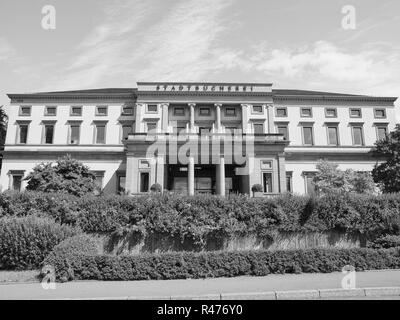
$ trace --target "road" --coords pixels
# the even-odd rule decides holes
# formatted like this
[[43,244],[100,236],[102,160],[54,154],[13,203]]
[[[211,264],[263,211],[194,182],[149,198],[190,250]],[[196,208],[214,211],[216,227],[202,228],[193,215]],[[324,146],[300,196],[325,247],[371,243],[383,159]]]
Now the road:
[[[205,295],[239,293],[243,294],[263,292],[302,290],[335,289],[339,289],[344,275],[340,273],[332,273],[328,274],[272,275],[262,277],[246,277],[191,280],[146,281],[124,282],[107,282],[91,281],[73,282],[61,284],[56,284],[56,290],[44,290],[40,283],[0,284],[0,299],[92,299],[125,298],[129,297],[140,298],[161,298],[166,299],[172,296],[201,296]],[[392,270],[390,271],[380,271],[358,272],[356,276],[356,288],[381,287],[400,287],[400,270]]]

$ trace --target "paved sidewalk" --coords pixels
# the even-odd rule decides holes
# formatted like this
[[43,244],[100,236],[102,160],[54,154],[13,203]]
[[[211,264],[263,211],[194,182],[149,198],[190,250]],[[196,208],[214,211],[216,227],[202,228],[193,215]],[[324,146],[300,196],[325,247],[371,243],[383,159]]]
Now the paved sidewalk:
[[[254,293],[271,293],[279,291],[280,298],[293,297],[293,291],[310,292],[310,298],[315,298],[315,292],[331,293],[335,294],[335,290],[324,290],[328,289],[341,289],[342,273],[332,273],[328,274],[272,275],[264,277],[245,277],[196,280],[141,281],[129,282],[105,282],[93,281],[56,284],[56,290],[44,290],[39,283],[21,284],[0,284],[0,299],[102,299],[153,298],[168,299],[172,296],[177,299],[182,298],[201,297],[213,299],[217,297],[235,298]],[[400,288],[400,270],[391,270],[389,271],[380,271],[358,272],[356,276],[356,288],[395,287]],[[396,290],[394,296],[400,295]]]

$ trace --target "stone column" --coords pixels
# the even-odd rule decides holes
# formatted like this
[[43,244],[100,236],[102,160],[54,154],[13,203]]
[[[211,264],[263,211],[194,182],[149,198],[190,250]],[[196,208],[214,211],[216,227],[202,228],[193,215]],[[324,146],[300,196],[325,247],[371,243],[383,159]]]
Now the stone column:
[[132,152],[127,152],[126,176],[126,180],[125,191],[129,194],[133,193],[137,193],[137,175],[136,177],[137,168],[135,171],[135,162],[134,153]]
[[280,188],[280,192],[283,193],[287,191],[286,186],[286,176],[285,159],[285,155],[283,154],[279,154],[278,157],[278,162],[279,178]]
[[194,133],[195,119],[195,105],[197,104],[193,103],[189,103],[188,106],[189,104],[190,112],[190,133]]
[[188,194],[189,196],[193,196],[195,192],[194,182],[195,178],[195,173],[194,158],[192,157],[189,158],[188,169]]
[[223,156],[221,156],[219,160],[219,164],[216,165],[216,175],[217,173],[216,180],[217,194],[223,197],[225,196],[225,160]]
[[166,189],[165,181],[164,176],[165,178],[164,168],[165,170],[165,164],[164,157],[162,156],[158,156],[156,159],[156,177],[155,183],[157,183],[161,185],[164,191],[164,189]]
[[219,133],[221,132],[221,109],[222,105],[220,104],[215,104],[216,112],[216,132]]
[[274,118],[274,110],[273,105],[267,105],[268,121],[268,133],[275,133]]
[[242,131],[244,134],[247,133],[248,119],[248,109],[249,105],[247,104],[243,104],[241,105],[242,109]]
[[144,110],[144,105],[140,103],[138,103],[136,104],[135,121],[135,133],[139,133],[143,132],[141,129],[142,118],[143,108]]
[[169,121],[169,113],[168,111],[169,105],[168,103],[164,103],[160,106],[162,106],[162,125],[161,132],[164,133],[168,133]]

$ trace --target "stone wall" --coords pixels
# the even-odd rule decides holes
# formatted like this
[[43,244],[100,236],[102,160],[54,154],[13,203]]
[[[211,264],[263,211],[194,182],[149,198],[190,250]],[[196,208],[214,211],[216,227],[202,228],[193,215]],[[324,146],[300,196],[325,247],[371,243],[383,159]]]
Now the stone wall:
[[263,250],[283,250],[298,249],[321,248],[355,248],[365,246],[365,240],[357,235],[350,235],[337,232],[315,233],[280,233],[276,232],[268,237],[262,238],[255,236],[232,237],[223,239],[219,238],[209,238],[203,246],[192,241],[186,240],[182,242],[180,238],[161,234],[152,234],[142,238],[138,237],[137,234],[133,234],[122,236],[96,235],[100,246],[105,254],[120,255],[136,255],[144,253],[157,253],[168,252],[191,251],[199,252],[202,251],[220,251]]

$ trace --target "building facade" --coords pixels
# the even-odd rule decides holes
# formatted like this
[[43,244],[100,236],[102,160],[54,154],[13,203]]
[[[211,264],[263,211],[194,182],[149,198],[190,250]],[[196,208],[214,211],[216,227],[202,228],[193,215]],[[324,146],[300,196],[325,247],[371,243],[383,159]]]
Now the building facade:
[[135,89],[105,89],[25,94],[10,94],[9,120],[0,179],[0,190],[23,190],[26,185],[24,178],[38,163],[52,161],[67,153],[83,162],[95,173],[97,183],[105,193],[125,192],[131,194],[148,193],[153,184],[159,184],[164,189],[188,194],[207,193],[222,195],[233,193],[251,194],[252,185],[261,184],[265,195],[289,192],[303,194],[312,192],[312,179],[318,160],[323,159],[337,163],[341,169],[353,169],[359,171],[370,171],[378,160],[372,156],[371,149],[376,141],[395,128],[394,97],[377,97],[297,90],[274,90],[271,84],[245,83],[159,83],[140,82]]

